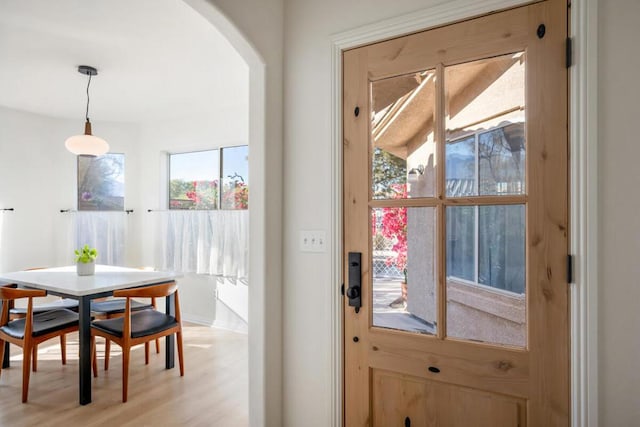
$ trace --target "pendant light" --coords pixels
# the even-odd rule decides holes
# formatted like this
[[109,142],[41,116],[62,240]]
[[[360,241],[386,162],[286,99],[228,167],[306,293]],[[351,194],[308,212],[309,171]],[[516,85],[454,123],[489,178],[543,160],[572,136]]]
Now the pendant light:
[[109,144],[103,139],[92,135],[91,125],[88,114],[89,110],[89,89],[92,77],[98,74],[97,69],[90,66],[82,65],[78,67],[78,72],[88,76],[88,82],[86,91],[87,95],[86,118],[84,134],[70,137],[65,141],[65,147],[71,152],[77,155],[98,156],[105,154],[109,151]]

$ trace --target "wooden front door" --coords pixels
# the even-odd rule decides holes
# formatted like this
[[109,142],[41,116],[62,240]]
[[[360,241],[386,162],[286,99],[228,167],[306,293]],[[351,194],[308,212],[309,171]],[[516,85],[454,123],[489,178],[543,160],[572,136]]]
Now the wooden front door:
[[344,277],[346,289],[344,304],[344,418],[346,426],[533,426],[568,426],[570,417],[567,258],[568,205],[567,80],[565,42],[567,35],[566,0],[550,0],[350,50],[343,53],[343,171]]

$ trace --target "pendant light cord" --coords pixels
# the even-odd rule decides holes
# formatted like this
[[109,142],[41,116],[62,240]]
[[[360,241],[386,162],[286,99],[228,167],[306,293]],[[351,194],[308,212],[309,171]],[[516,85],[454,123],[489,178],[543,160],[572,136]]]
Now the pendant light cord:
[[89,121],[89,117],[88,115],[90,98],[89,93],[89,89],[92,75],[90,73],[89,76],[86,92],[87,96],[86,116],[86,121]]

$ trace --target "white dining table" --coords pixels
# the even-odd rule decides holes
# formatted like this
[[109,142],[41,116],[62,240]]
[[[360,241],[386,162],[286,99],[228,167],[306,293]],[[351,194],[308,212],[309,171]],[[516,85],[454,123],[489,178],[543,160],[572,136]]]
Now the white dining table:
[[[0,281],[17,284],[22,287],[45,290],[50,294],[79,300],[79,345],[80,349],[79,364],[79,404],[84,405],[91,403],[91,353],[90,349],[91,305],[92,299],[110,296],[115,290],[145,286],[167,282],[174,281],[181,276],[173,272],[165,272],[104,265],[96,265],[95,274],[90,276],[77,276],[75,265],[70,266],[21,271],[6,273],[0,273]],[[167,336],[166,341],[165,363],[168,370],[174,367],[174,344],[172,336]],[[166,312],[174,315],[174,296],[166,297]],[[9,365],[9,349],[6,348],[2,367]]]

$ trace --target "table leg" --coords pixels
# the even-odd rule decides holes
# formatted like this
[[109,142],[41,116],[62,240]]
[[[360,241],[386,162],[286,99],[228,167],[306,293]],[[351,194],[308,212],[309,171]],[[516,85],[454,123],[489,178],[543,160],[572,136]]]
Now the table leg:
[[[174,335],[173,334],[166,336],[166,346],[165,344],[166,352],[165,356],[166,358],[166,369],[169,369],[173,368],[175,363],[174,358]],[[166,313],[172,316],[175,316],[175,294],[171,294],[165,298],[166,304]]]
[[90,330],[91,324],[91,314],[90,305],[91,299],[87,296],[79,298],[79,345],[80,349],[79,364],[79,401],[81,405],[85,405],[91,403],[91,344],[91,334]]
[[11,367],[10,366],[10,344],[9,342],[5,342],[5,349],[2,363],[2,367],[3,369]]

